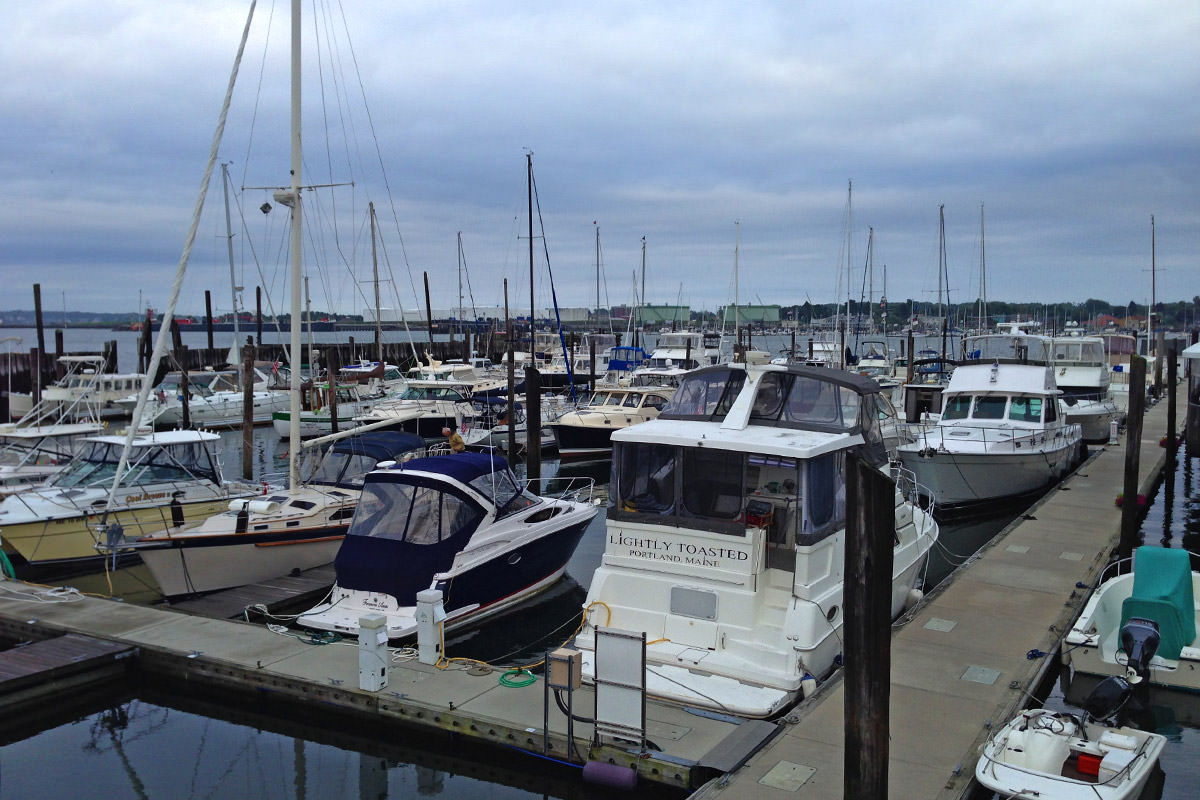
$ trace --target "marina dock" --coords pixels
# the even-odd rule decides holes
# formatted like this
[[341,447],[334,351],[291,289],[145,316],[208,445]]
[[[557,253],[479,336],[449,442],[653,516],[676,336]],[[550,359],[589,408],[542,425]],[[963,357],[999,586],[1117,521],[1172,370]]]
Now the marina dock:
[[[777,722],[746,721],[648,700],[646,736],[653,747],[643,755],[633,743],[593,746],[591,724],[576,719],[568,742],[568,719],[546,695],[544,682],[503,681],[504,671],[455,660],[442,669],[419,663],[410,650],[391,649],[386,686],[378,692],[359,689],[359,648],[355,640],[326,644],[307,636],[240,620],[240,609],[255,603],[274,604],[272,592],[293,590],[291,578],[277,586],[227,596],[223,608],[151,607],[82,595],[56,595],[31,603],[27,593],[0,592],[0,637],[39,644],[91,637],[159,683],[228,692],[308,710],[324,725],[401,724],[447,742],[459,737],[582,766],[586,760],[637,771],[640,780],[695,791],[698,798],[782,797],[841,798],[843,787],[843,687],[838,678]],[[970,791],[973,765],[987,734],[1025,704],[1054,667],[1062,637],[1088,596],[1076,583],[1093,584],[1119,534],[1120,512],[1114,501],[1123,481],[1124,437],[1118,446],[1093,448],[1092,458],[947,579],[892,635],[890,796],[900,798],[960,798]],[[1159,443],[1166,427],[1166,401],[1148,410],[1142,430],[1139,484],[1147,495],[1160,476],[1167,452]],[[576,715],[591,717],[595,695],[587,686],[573,696]]]
[[[359,689],[359,650],[356,640],[324,645],[311,643],[307,637],[277,633],[260,624],[212,618],[82,595],[61,601],[28,602],[11,593],[0,591],[0,636],[11,639],[61,641],[66,636],[83,635],[137,650],[136,663],[142,673],[173,685],[244,693],[313,710],[327,726],[360,722],[405,724],[434,733],[465,737],[542,756],[545,743],[543,723],[545,688],[541,679],[522,687],[500,682],[504,670],[490,670],[469,662],[452,662],[445,670],[419,663],[405,651],[392,649],[386,688],[376,693]],[[650,702],[647,708],[647,738],[661,749],[641,757],[635,745],[591,747],[591,726],[578,721],[573,725],[575,764],[589,758],[637,770],[642,779],[682,788],[694,787],[704,777],[722,773],[744,760],[763,735],[774,733],[773,725],[691,713],[683,708]],[[551,700],[548,757],[567,761],[567,720]],[[591,717],[594,694],[588,689],[575,693],[573,706],[577,715]]]
[[[1121,512],[1115,501],[1123,483],[1125,436],[1117,446],[1092,447],[1092,456],[1076,472],[1017,519],[947,579],[892,633],[888,794],[894,798],[962,798],[972,790],[974,765],[989,734],[1027,704],[1055,666],[1062,640],[1087,599],[1093,586],[1119,540]],[[844,686],[839,679],[786,716],[782,732],[735,773],[710,784],[695,794],[695,798],[728,800],[796,797],[806,800],[841,799],[844,786]],[[1167,429],[1166,397],[1145,414],[1140,443],[1138,493],[1149,495],[1161,475],[1168,453],[1160,443]],[[1179,409],[1187,406],[1182,383],[1176,389]]]

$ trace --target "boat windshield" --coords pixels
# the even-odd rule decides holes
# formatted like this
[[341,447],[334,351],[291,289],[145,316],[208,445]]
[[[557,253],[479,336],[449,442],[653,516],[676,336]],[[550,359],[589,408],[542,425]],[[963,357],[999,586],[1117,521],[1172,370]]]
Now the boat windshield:
[[746,373],[742,370],[720,369],[701,372],[686,376],[680,382],[679,388],[663,408],[660,416],[682,418],[724,418],[746,381]]
[[418,545],[433,545],[452,538],[461,533],[474,531],[483,516],[478,508],[459,497],[436,486],[389,482],[372,482],[365,485],[347,535],[389,540]]
[[[120,485],[126,486],[203,479],[219,483],[219,476],[207,449],[201,443],[186,443],[157,447],[137,448],[131,455]],[[79,456],[61,473],[55,477],[50,485],[61,488],[95,486],[111,482],[116,472],[122,449],[121,445],[102,442],[86,442]]]
[[513,474],[508,469],[481,475],[470,481],[469,485],[494,504],[497,510],[497,518],[503,517],[528,507],[538,502],[536,497],[524,491]]
[[448,400],[456,402],[465,401],[465,396],[455,389],[444,387],[414,386],[410,384],[400,396],[400,400]]
[[768,372],[760,378],[751,415],[751,422],[755,424],[774,424],[835,430],[850,430],[858,424],[861,396],[849,388],[831,382],[785,372]]
[[376,466],[376,457],[366,454],[329,451],[320,462],[310,479],[310,483],[350,487],[362,487],[365,476]]

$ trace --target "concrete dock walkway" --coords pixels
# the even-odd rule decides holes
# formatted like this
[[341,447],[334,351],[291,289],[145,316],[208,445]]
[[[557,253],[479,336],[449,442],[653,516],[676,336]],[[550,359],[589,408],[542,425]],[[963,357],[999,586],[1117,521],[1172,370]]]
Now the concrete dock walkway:
[[[1116,447],[1092,447],[1093,455],[1078,471],[1011,524],[954,574],[893,634],[891,655],[889,797],[899,800],[961,798],[971,787],[975,762],[991,728],[1004,723],[1023,706],[1058,657],[1059,644],[1090,593],[1075,584],[1093,585],[1119,539],[1121,512],[1115,501],[1123,486],[1125,436]],[[844,739],[844,687],[838,680],[788,715],[782,734],[731,775],[715,780],[695,794],[695,798],[730,800],[798,797],[804,800],[836,800],[843,797]],[[1165,399],[1146,413],[1140,444],[1139,491],[1149,495],[1165,464],[1167,451],[1159,444],[1166,431],[1167,403]],[[1186,409],[1186,399],[1180,386],[1178,409]],[[1178,427],[1182,429],[1184,413],[1177,413]]]

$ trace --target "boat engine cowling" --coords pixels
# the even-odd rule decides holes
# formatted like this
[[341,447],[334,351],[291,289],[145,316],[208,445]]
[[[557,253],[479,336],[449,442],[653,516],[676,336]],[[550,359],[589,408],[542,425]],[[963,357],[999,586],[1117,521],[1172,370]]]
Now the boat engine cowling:
[[1133,692],[1129,681],[1119,676],[1109,676],[1096,685],[1083,702],[1083,707],[1088,716],[1093,719],[1101,721],[1108,720],[1117,715],[1131,699]]
[[1148,619],[1132,616],[1120,632],[1120,649],[1128,655],[1126,664],[1129,676],[1134,683],[1139,682],[1149,675],[1150,662],[1157,652],[1160,642],[1160,635],[1157,623]]

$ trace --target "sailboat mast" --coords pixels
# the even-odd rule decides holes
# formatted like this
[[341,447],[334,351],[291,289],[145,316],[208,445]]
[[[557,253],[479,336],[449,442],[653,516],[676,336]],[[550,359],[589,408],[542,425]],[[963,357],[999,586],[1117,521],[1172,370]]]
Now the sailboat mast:
[[[237,297],[241,287],[237,286],[236,280],[232,242],[233,236],[231,226],[231,221],[229,201],[229,187],[228,164],[223,162],[222,169],[223,189],[224,193],[227,249],[230,272],[232,301],[233,307],[233,346],[235,353],[240,345],[240,338]],[[241,367],[241,358],[237,361],[240,373]]]
[[644,326],[644,322],[642,308],[646,304],[645,289],[646,246],[646,237],[642,236],[641,283],[641,299],[638,308],[638,329],[641,330]]
[[986,268],[984,214],[984,204],[981,203],[980,222],[980,290],[981,294],[980,301],[978,327],[981,332],[985,332],[988,326],[988,321],[986,287]]
[[734,305],[733,324],[735,339],[738,339],[739,321],[739,271],[740,235],[740,221],[735,220],[735,251],[734,280]]
[[[375,336],[376,356],[380,366],[381,374],[385,374],[384,365],[382,338],[380,291],[379,284],[376,239],[376,215],[373,200],[369,204],[369,213],[371,228],[372,260],[375,308]],[[401,316],[403,316],[403,311],[401,307]]]
[[601,299],[600,292],[600,237],[598,223],[594,221],[595,230],[596,276],[596,307],[597,321],[599,318],[601,305],[600,304]]
[[1151,271],[1151,295],[1147,318],[1147,354],[1156,354],[1156,345],[1153,328],[1154,312],[1156,301],[1156,283],[1155,222],[1154,215],[1151,215],[1151,252],[1152,256]]
[[291,270],[290,358],[291,362],[290,387],[289,486],[294,492],[299,486],[299,462],[298,455],[301,451],[300,430],[302,377],[300,368],[301,344],[300,310],[301,306],[302,242],[300,196],[302,159],[301,140],[301,0],[292,0],[291,39],[291,155],[290,210],[291,240],[290,244]]
[[534,260],[533,217],[532,172],[532,153],[527,151],[528,231],[530,298],[530,357],[532,362],[534,347]]

